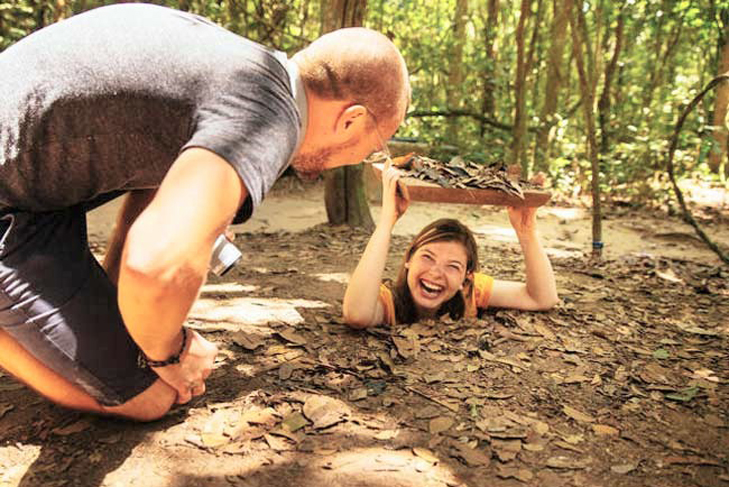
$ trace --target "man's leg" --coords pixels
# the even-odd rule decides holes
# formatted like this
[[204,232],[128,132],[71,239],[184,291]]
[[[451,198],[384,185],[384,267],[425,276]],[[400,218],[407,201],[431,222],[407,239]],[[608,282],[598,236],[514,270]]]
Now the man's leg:
[[4,369],[19,380],[50,400],[62,406],[73,409],[94,412],[101,412],[101,405],[84,391],[80,389],[55,372],[44,365],[22,347],[10,336],[0,328],[0,368]]
[[152,370],[137,366],[138,349],[127,332],[118,309],[115,288],[88,249],[85,228],[85,215],[80,211],[68,210],[44,214],[15,213],[0,220],[0,365],[31,387],[60,404],[78,409],[119,415],[140,420],[150,420],[162,416],[174,402],[176,395]]
[[51,401],[67,408],[101,414],[110,414],[140,421],[148,421],[157,419],[165,415],[174,403],[176,398],[176,391],[159,379],[143,392],[120,406],[105,407],[83,390],[49,368],[29,353],[4,331],[0,328],[0,367]]

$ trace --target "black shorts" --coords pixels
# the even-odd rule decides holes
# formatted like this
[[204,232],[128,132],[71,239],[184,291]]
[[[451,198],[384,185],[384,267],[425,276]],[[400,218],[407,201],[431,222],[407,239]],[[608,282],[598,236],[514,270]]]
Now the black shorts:
[[0,326],[40,361],[68,380],[81,388],[105,406],[115,406],[125,402],[147,389],[158,377],[152,370],[137,366],[138,348],[128,333],[119,311],[116,288],[89,250],[87,238],[85,210],[81,207],[61,211],[40,213],[18,212],[0,214]]

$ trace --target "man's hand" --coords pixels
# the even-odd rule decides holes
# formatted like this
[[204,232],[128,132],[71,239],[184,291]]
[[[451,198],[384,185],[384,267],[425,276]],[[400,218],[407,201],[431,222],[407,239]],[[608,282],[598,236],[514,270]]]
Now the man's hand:
[[161,367],[152,368],[160,377],[164,381],[177,391],[177,403],[184,404],[190,401],[192,397],[202,395],[205,391],[205,381],[210,374],[218,350],[216,345],[206,340],[196,332],[188,329],[188,343],[180,357],[180,363]]

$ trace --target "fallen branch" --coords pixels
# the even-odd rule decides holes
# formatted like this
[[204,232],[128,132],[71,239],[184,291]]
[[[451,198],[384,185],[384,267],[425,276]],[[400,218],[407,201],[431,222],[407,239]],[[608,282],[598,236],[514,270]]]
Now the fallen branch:
[[675,127],[670,146],[666,165],[669,178],[673,187],[678,202],[683,212],[683,218],[693,227],[697,234],[707,245],[710,249],[716,253],[725,264],[729,264],[729,257],[719,247],[716,243],[711,240],[701,228],[690,212],[686,204],[682,193],[675,179],[673,162],[674,154],[678,144],[678,137],[686,118],[689,114],[698,104],[709,91],[722,82],[729,81],[729,72],[718,76],[708,83],[704,90],[695,97],[683,111]]
[[426,399],[446,408],[453,412],[458,412],[458,405],[446,402],[435,397],[431,394],[427,394],[411,386],[403,385],[401,388],[405,390],[416,394]]

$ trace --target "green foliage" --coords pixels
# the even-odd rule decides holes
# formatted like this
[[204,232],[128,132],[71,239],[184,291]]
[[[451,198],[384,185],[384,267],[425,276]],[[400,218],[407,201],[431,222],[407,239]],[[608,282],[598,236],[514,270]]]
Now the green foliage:
[[[600,156],[603,185],[608,197],[650,198],[656,195],[649,182],[661,180],[667,147],[680,109],[718,72],[719,42],[728,34],[729,0],[712,0],[708,6],[700,0],[631,0],[624,2],[574,2],[582,6],[586,21],[585,30],[590,48],[586,58],[598,80],[595,86],[597,98],[602,94],[605,70],[614,50],[619,15],[625,20],[623,46],[613,78],[610,95],[611,107],[606,122],[608,150]],[[369,0],[365,25],[387,34],[402,51],[408,63],[413,91],[412,109],[420,112],[448,110],[447,94],[457,94],[460,109],[510,127],[516,106],[513,93],[517,52],[514,36],[520,13],[518,2],[501,1],[495,29],[487,32],[488,0],[470,3],[463,42],[463,82],[458,86],[449,86],[450,52],[455,42],[453,25],[456,0]],[[322,10],[332,6],[323,0],[154,0],[158,3],[204,15],[236,33],[292,54],[319,35]],[[580,90],[569,35],[564,50],[562,89],[558,94],[558,109],[550,128],[549,172],[557,187],[571,191],[589,191],[589,170]],[[414,137],[435,146],[446,146],[444,157],[455,147],[458,152],[485,164],[506,159],[511,142],[511,132],[468,116],[458,116],[458,140],[448,140],[448,119],[442,116],[410,117],[396,135]],[[532,1],[532,21],[526,24],[525,46],[532,59],[527,82],[528,152],[532,158],[544,103],[549,59],[547,55],[553,39],[550,30],[554,17],[552,1],[540,1],[542,12],[537,12],[538,2]],[[109,0],[10,0],[0,4],[0,50],[43,25],[113,1]],[[677,176],[707,172],[706,156],[712,143],[710,126],[714,94],[688,119],[680,138],[676,161]],[[493,112],[484,113],[484,102],[488,89],[493,90]],[[493,37],[494,56],[490,56],[485,45]]]
[[3,50],[16,41],[30,33],[36,26],[33,9],[30,5],[21,3],[12,2],[10,3],[0,3],[0,50]]

